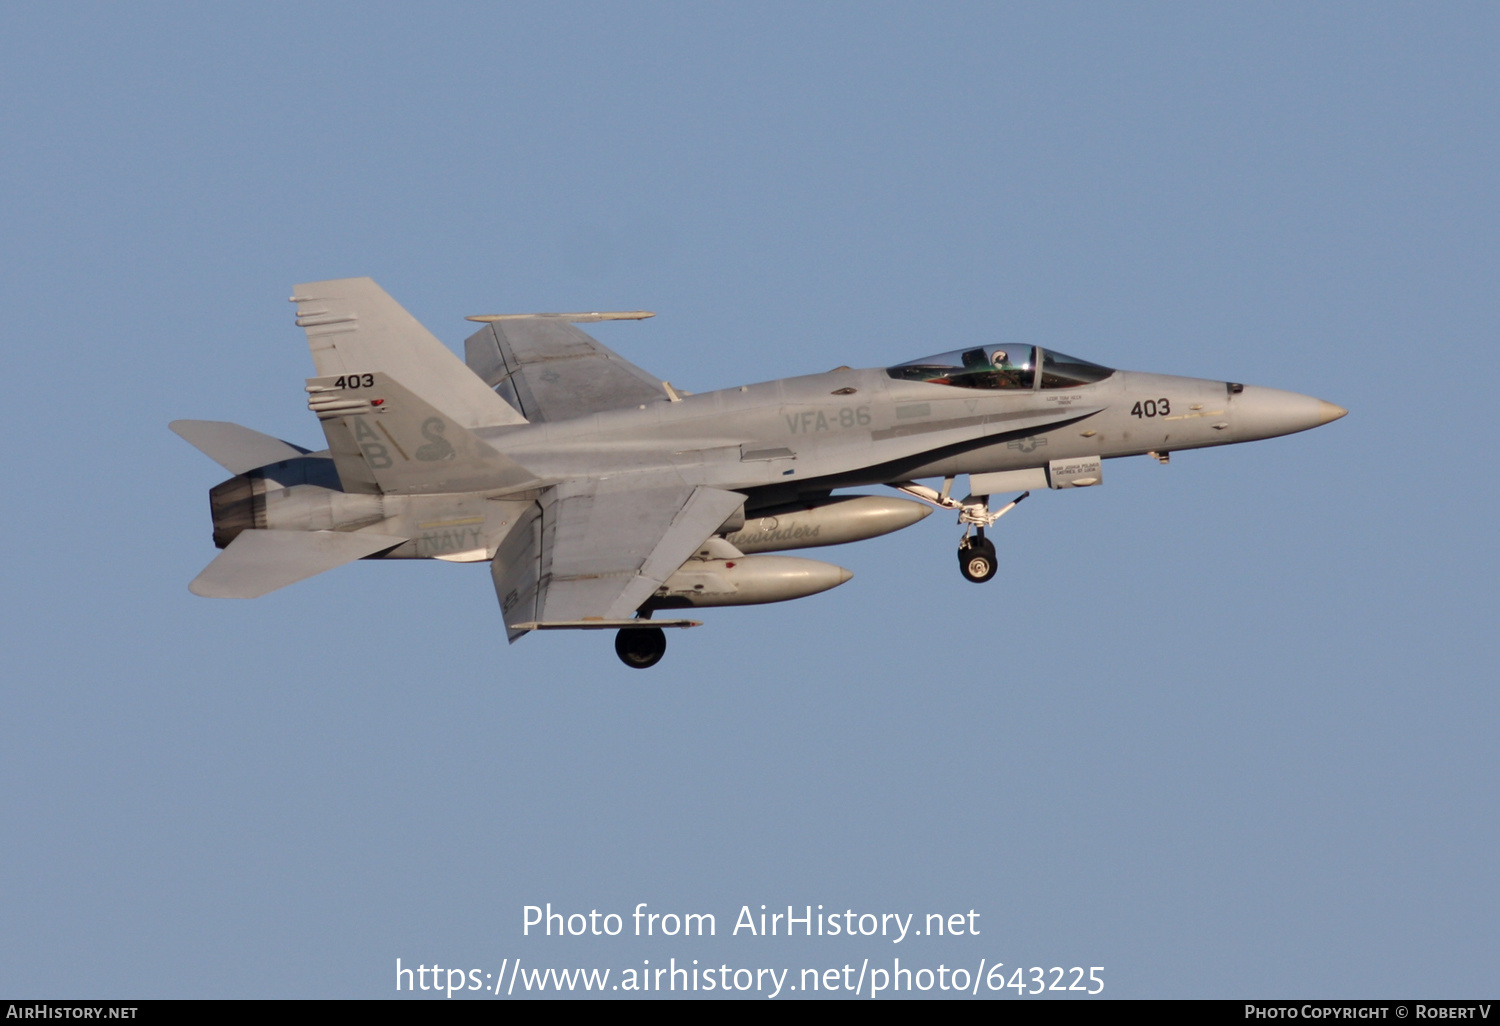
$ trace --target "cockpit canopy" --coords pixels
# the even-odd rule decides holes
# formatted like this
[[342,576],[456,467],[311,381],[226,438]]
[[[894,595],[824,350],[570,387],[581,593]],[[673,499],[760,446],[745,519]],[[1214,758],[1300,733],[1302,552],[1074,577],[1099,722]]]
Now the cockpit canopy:
[[957,350],[915,360],[888,368],[887,373],[891,378],[966,388],[994,390],[1000,389],[1031,390],[1037,386],[1037,368],[1040,364],[1040,387],[1044,389],[1070,388],[1099,381],[1114,373],[1113,369],[1039,347],[1000,344],[992,347]]

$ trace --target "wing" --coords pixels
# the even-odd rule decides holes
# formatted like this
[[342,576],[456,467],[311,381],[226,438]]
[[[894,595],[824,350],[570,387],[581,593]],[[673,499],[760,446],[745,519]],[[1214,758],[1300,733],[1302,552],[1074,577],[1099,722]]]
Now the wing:
[[547,490],[501,545],[492,564],[492,574],[511,642],[531,629],[602,626],[627,619],[746,501],[742,494],[712,488],[677,485],[642,487],[629,481],[569,482]]
[[532,422],[567,420],[609,410],[628,408],[667,398],[661,382],[555,314],[508,317],[492,321],[466,340],[466,360],[471,370],[492,387],[499,386],[500,395]]

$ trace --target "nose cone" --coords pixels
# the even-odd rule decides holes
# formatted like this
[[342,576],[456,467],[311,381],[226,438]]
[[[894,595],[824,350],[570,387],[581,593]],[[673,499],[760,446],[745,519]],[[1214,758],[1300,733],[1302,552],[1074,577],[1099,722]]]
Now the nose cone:
[[1230,403],[1230,419],[1235,441],[1244,441],[1267,438],[1303,431],[1334,421],[1346,415],[1348,411],[1340,406],[1309,396],[1283,390],[1246,386],[1241,393],[1233,396]]
[[1325,401],[1320,401],[1320,418],[1319,425],[1331,422],[1347,415],[1347,409]]

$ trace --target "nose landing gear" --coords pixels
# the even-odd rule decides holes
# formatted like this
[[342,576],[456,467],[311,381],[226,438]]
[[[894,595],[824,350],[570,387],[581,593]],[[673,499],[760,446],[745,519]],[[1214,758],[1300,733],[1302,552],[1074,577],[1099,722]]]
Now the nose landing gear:
[[941,492],[910,482],[895,486],[899,490],[944,509],[956,510],[959,514],[959,523],[965,526],[965,533],[958,546],[958,559],[961,575],[972,583],[983,583],[992,579],[998,570],[995,545],[985,537],[985,529],[1011,510],[1030,495],[1030,491],[1024,492],[993,513],[988,506],[988,496],[971,496],[960,502],[949,495],[954,480],[948,477]]
[[666,633],[660,628],[652,627],[636,628],[632,627],[619,630],[615,642],[615,649],[618,656],[625,665],[632,668],[643,669],[653,666],[663,657],[666,649]]

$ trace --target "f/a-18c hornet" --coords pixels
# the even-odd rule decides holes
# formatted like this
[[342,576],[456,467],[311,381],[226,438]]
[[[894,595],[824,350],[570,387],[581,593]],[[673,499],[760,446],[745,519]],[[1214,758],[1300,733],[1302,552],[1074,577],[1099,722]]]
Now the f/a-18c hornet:
[[[830,563],[767,553],[859,541],[910,526],[938,508],[958,513],[958,569],[972,583],[995,575],[997,551],[985,531],[1033,490],[1099,485],[1104,459],[1148,454],[1165,463],[1172,451],[1249,441],[1311,429],[1344,416],[1347,410],[1306,395],[1237,383],[1116,370],[1038,346],[1007,342],[977,345],[884,368],[835,370],[692,395],[644,371],[576,328],[574,323],[646,318],[649,311],[473,316],[483,327],[466,340],[466,365],[369,278],[298,284],[292,297],[318,373],[305,383],[309,408],[321,422],[328,448],[313,452],[228,422],[180,420],[171,429],[235,475],[210,490],[214,543],[223,550],[189,586],[199,596],[253,598],[359,558],[488,561],[510,641],[536,630],[617,630],[615,649],[627,667],[649,668],[665,654],[665,629],[700,625],[666,611],[784,601],[820,593],[850,580],[851,572]],[[886,485],[907,496],[834,494],[836,489]],[[959,500],[952,485],[967,474],[969,495]],[[993,508],[991,496],[1018,496]]]

